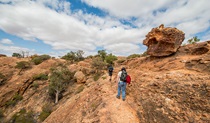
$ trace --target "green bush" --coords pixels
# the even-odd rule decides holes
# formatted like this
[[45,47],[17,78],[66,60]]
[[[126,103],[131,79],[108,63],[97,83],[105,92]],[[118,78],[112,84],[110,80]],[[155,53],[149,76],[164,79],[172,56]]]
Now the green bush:
[[1,120],[4,116],[3,110],[1,108],[0,110],[0,118]]
[[114,55],[110,54],[106,56],[105,59],[106,63],[111,64],[113,64],[116,59],[117,61],[117,57]]
[[35,119],[33,117],[33,112],[31,111],[27,112],[26,109],[22,108],[24,109],[21,109],[20,111],[13,115],[10,121],[10,122],[15,123],[36,123]]
[[126,59],[119,59],[121,60],[117,60],[117,63],[121,64],[122,63],[126,61]]
[[23,99],[22,95],[21,95],[17,93],[16,93],[11,100],[8,101],[4,104],[8,107],[9,106],[15,106],[17,103],[18,102]]
[[198,36],[196,36],[192,38],[187,41],[189,44],[193,44],[199,42],[201,40],[196,37]]
[[1,72],[0,74],[0,86],[5,84],[6,80],[6,78]]
[[39,84],[36,82],[35,81],[32,85],[33,88],[35,89],[39,88]]
[[131,55],[130,55],[126,58],[129,59],[139,57],[141,56],[138,54],[133,54]]
[[19,69],[25,69],[30,68],[30,63],[26,61],[20,61],[22,62],[17,62],[15,67]]
[[78,52],[74,52],[72,51],[63,56],[62,59],[68,60],[73,62],[76,61],[80,61],[84,60],[83,53],[84,55],[84,51],[80,50],[76,51]]
[[102,73],[97,73],[93,76],[93,80],[96,81],[100,78],[101,74]]
[[97,57],[93,59],[91,64],[92,68],[96,70],[97,73],[100,72],[100,71],[105,69],[107,65],[102,59],[103,58]]
[[48,75],[43,73],[39,73],[41,74],[35,75],[33,76],[33,80],[48,80]]
[[39,118],[42,122],[43,121],[51,114],[52,110],[51,106],[49,105],[44,105],[42,108],[42,112],[40,114]]
[[82,85],[78,87],[76,92],[74,93],[77,94],[83,91],[84,90],[84,86]]
[[16,57],[21,58],[23,56],[19,53],[14,53],[13,52],[12,57]]
[[32,62],[36,65],[37,65],[43,62],[43,61],[47,60],[51,58],[49,55],[42,55],[40,56],[35,56],[32,58]]

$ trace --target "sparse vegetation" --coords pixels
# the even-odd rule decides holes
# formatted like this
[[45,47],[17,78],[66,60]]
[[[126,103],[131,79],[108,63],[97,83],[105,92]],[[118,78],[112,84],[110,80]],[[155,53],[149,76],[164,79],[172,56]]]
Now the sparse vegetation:
[[1,72],[0,74],[0,86],[5,84],[6,80],[6,78]]
[[49,55],[44,55],[36,56],[35,54],[32,58],[32,62],[36,65],[40,64],[41,63],[46,60],[47,60],[51,58]]
[[95,73],[99,73],[106,68],[107,64],[99,57],[94,58],[92,61],[92,65],[91,63],[92,68],[97,72]]
[[96,73],[95,75],[94,73],[93,80],[96,81],[100,78],[101,74],[102,73]]
[[22,70],[22,69],[26,69],[31,67],[29,62],[25,61],[20,61],[22,62],[17,62],[15,67]]
[[8,101],[4,104],[8,107],[9,106],[15,106],[17,103],[18,102],[23,99],[22,95],[21,95],[17,93],[16,93],[11,100]]
[[196,36],[192,38],[187,41],[189,44],[193,44],[199,42],[201,40],[196,37],[198,36]]
[[33,80],[48,80],[48,75],[43,73],[39,73],[41,74],[35,75],[33,76]]
[[82,85],[78,87],[75,93],[76,94],[77,94],[83,91],[84,89],[84,85]]
[[39,84],[36,82],[35,81],[32,85],[32,86],[35,90],[39,88]]
[[98,52],[98,56],[103,60],[101,61],[105,61],[106,55],[107,55],[106,50],[99,50]]
[[15,123],[36,123],[35,119],[33,117],[33,112],[31,111],[27,112],[25,108],[21,109],[20,111],[13,115],[11,120],[10,121],[10,122]]
[[12,56],[13,57],[21,58],[23,56],[19,53],[13,53]]
[[84,60],[84,56],[83,58],[84,52],[81,50],[76,51],[78,52],[74,52],[72,51],[63,56],[62,59],[68,60],[73,62],[77,61],[76,62]]
[[140,57],[140,54],[133,54],[131,55],[130,55],[126,58],[128,59]]
[[51,106],[47,104],[42,107],[42,112],[40,114],[39,118],[42,122],[43,121],[51,114],[52,110]]
[[71,82],[72,82],[74,75],[74,73],[70,72],[67,68],[66,66],[61,65],[55,68],[51,68],[50,84],[49,85],[49,95],[53,97],[55,97],[55,103],[57,103],[59,99],[59,95],[63,92],[64,92],[67,87],[67,85]]
[[126,59],[119,59],[121,60],[117,60],[117,63],[121,64],[122,63],[126,61]]
[[1,108],[0,110],[0,118],[1,120],[4,116],[3,110]]
[[105,62],[109,64],[113,64],[116,59],[117,61],[117,57],[114,55],[110,54],[105,57]]
[[104,80],[108,77],[105,76],[103,76],[102,79]]

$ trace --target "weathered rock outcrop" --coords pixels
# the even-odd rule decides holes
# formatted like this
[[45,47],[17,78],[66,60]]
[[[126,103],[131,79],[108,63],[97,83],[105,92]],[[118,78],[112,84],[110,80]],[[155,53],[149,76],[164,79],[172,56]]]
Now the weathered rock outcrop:
[[75,80],[76,78],[77,83],[85,83],[86,81],[86,77],[83,73],[82,71],[77,71],[74,76]]
[[158,56],[168,56],[176,52],[178,48],[179,48],[185,37],[184,36],[185,34],[181,31],[175,28],[171,28],[171,27],[164,28],[164,26],[163,24],[156,28],[154,28],[146,35],[146,39],[142,43],[148,47],[147,52],[148,55],[160,57]]

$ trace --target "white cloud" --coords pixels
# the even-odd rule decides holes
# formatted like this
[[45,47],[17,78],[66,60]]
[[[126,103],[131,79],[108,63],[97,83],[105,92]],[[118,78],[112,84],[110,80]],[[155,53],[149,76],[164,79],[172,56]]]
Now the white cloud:
[[140,53],[140,49],[137,45],[129,43],[115,43],[117,44],[107,45],[104,47],[108,50],[107,51],[120,56],[127,56],[134,53]]
[[84,2],[90,5],[91,6],[99,8],[104,10],[108,12],[112,15],[122,18],[133,17],[138,17],[147,15],[147,14],[152,12],[154,10],[159,9],[168,5],[172,4],[175,0],[159,0],[159,1],[154,3],[154,0],[105,0],[107,1],[99,0],[81,0]]
[[0,53],[2,54],[6,54],[4,55],[10,56],[14,53],[21,53],[22,51],[27,52],[29,52],[31,54],[35,54],[35,50],[34,49],[30,49],[22,47],[12,46],[8,46],[1,44],[0,45]]
[[0,43],[5,44],[13,44],[13,42],[9,39],[2,39],[0,42]]
[[[186,38],[192,37],[197,33],[207,30],[210,26],[209,22],[210,18],[209,14],[210,10],[208,6],[210,2],[209,0],[202,0],[198,1],[194,0],[184,0],[180,1],[174,0],[160,0],[154,4],[154,0],[106,0],[106,2],[99,0],[81,0],[84,2],[94,7],[104,10],[110,14],[102,17],[92,14],[85,13],[81,10],[72,13],[70,9],[71,3],[64,0],[38,0],[34,1],[28,0],[0,0],[1,2],[6,3],[10,2],[13,4],[0,4],[0,29],[10,34],[12,34],[27,40],[34,41],[38,39],[42,40],[46,44],[50,45],[55,51],[62,50],[70,50],[74,51],[78,50],[82,50],[87,54],[91,54],[95,53],[98,47],[104,47],[106,50],[115,54],[124,55],[135,53],[143,53],[139,46],[144,39],[146,34],[153,28],[158,26],[163,23],[166,26],[176,27],[185,32]],[[120,19],[128,22],[137,27],[133,28],[131,25],[121,23]],[[135,17],[134,21],[131,17]]]

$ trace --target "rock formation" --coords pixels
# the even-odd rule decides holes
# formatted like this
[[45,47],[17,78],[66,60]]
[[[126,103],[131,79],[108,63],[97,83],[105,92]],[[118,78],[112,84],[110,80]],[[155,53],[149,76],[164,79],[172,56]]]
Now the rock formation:
[[185,37],[184,36],[185,34],[181,31],[175,28],[171,28],[171,27],[164,28],[164,26],[162,23],[159,27],[155,28],[154,28],[146,35],[146,39],[142,43],[148,47],[147,52],[148,55],[160,57],[158,56],[168,56],[176,52],[178,48],[179,48]]

